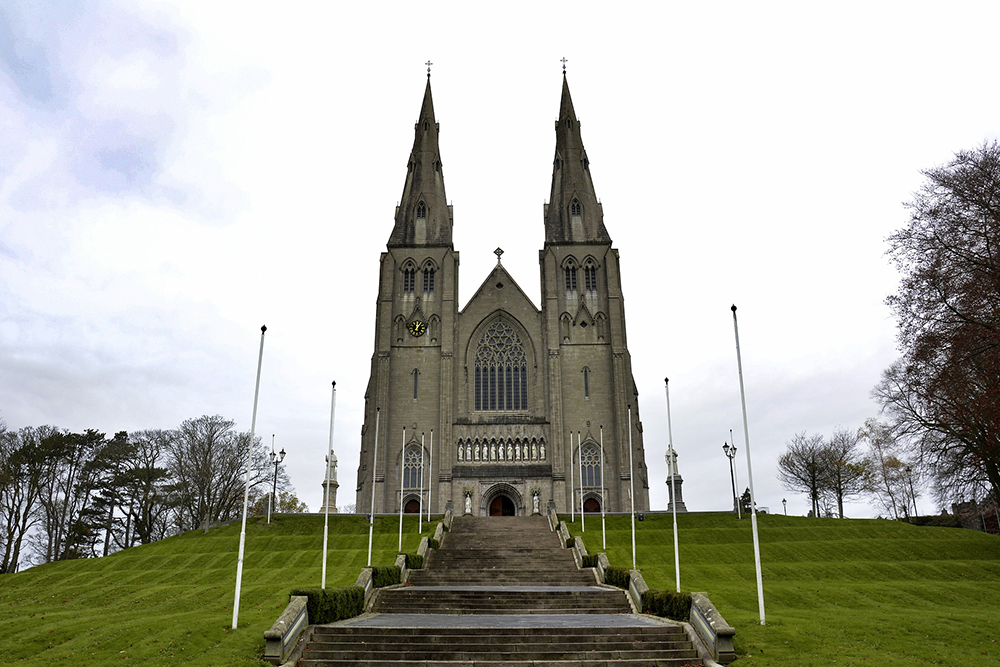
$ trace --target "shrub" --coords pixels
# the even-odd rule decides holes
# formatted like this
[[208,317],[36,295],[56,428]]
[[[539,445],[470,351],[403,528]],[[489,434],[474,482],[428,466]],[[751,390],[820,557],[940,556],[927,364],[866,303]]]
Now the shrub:
[[615,566],[609,566],[605,571],[605,583],[611,585],[627,590],[629,589],[630,572],[628,569]]
[[589,555],[584,555],[582,559],[583,561],[583,567],[597,567],[598,563],[598,554],[591,554]]
[[570,537],[566,539],[566,543],[565,546],[567,549],[572,548],[575,546],[575,538],[571,537]]
[[388,586],[401,583],[401,567],[393,565],[391,566],[376,566],[372,567],[372,585],[377,588]]
[[641,597],[641,612],[679,621],[688,621],[692,602],[691,593],[680,593],[650,589],[644,592]]
[[403,553],[406,559],[406,567],[409,569],[423,569],[424,560],[423,556],[413,553]]
[[434,549],[436,550],[440,548],[439,541],[436,539],[432,538],[428,538],[428,545],[430,549]]
[[307,610],[310,624],[321,624],[330,623],[359,615],[363,612],[364,604],[364,589],[355,586],[328,589],[316,588],[298,588],[291,591],[290,596],[299,596],[303,595],[307,597]]

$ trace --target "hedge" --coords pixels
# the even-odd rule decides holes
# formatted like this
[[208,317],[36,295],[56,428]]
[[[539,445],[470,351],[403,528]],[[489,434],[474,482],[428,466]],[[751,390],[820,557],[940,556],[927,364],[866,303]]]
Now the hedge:
[[692,598],[690,593],[681,593],[649,589],[641,595],[641,612],[679,621],[689,621]]
[[611,585],[627,590],[629,586],[630,573],[629,569],[615,566],[609,566],[604,570],[605,578],[605,583]]
[[423,569],[424,557],[415,553],[402,553],[406,559],[406,567],[409,569]]
[[434,549],[436,550],[440,548],[440,545],[438,540],[433,538],[428,538],[428,545],[430,549]]
[[375,566],[371,568],[372,572],[372,583],[374,587],[379,588],[401,583],[401,567],[393,565],[391,566]]
[[290,596],[307,596],[307,610],[310,624],[326,624],[360,615],[363,611],[364,605],[364,589],[356,586],[343,587],[326,589],[318,588],[298,588],[291,591]]
[[575,545],[575,539],[574,537],[570,537],[566,539],[566,545],[565,545],[567,549],[573,548]]
[[583,563],[582,567],[597,567],[598,563],[598,554],[589,554],[582,557]]

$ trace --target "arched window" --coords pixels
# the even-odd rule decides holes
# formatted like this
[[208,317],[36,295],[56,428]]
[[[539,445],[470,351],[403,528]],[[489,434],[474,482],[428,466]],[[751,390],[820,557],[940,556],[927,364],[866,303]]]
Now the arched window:
[[418,369],[414,369],[412,372],[413,378],[413,398],[415,401],[418,397],[418,379],[420,373]]
[[434,287],[435,271],[433,267],[429,266],[425,266],[423,270],[423,294],[430,294],[434,293]]
[[475,357],[474,403],[476,411],[503,411],[528,410],[527,392],[527,363],[523,346],[515,330],[501,318],[493,322],[482,336]]
[[588,293],[592,293],[597,291],[597,267],[589,258],[584,265],[585,288]]
[[566,291],[577,291],[577,281],[576,268],[570,265],[565,267],[565,275]]
[[581,484],[582,488],[601,488],[601,462],[600,449],[596,444],[590,443],[585,443],[581,449],[581,473],[582,477]]
[[581,217],[581,205],[578,199],[574,199],[571,204],[571,217]]
[[403,474],[403,489],[418,489],[422,488],[422,476],[421,455],[420,446],[414,443],[407,446],[405,451],[403,463],[404,467]]
[[588,367],[583,367],[584,392],[585,398],[589,398],[589,376],[590,372]]
[[403,269],[403,294],[413,294],[415,289],[415,270],[412,266],[408,266]]
[[425,219],[427,215],[427,210],[426,206],[423,201],[418,203],[416,210],[416,219]]

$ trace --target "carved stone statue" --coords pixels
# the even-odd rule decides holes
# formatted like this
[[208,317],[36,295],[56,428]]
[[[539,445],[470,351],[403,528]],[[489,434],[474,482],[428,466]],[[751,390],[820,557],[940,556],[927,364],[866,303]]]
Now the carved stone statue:
[[461,462],[464,460],[464,446],[460,444],[458,448],[458,461]]
[[505,460],[505,451],[503,445],[501,444],[498,450],[498,459],[502,461]]
[[513,448],[511,443],[507,443],[507,460],[513,460]]
[[472,515],[472,506],[471,495],[465,495],[465,500],[464,515]]
[[540,444],[540,460],[544,461],[546,458],[546,452],[544,442]]
[[466,446],[466,460],[468,461],[472,461],[472,447],[471,443],[467,443]]
[[533,460],[537,460],[538,458],[537,444],[534,442],[532,442],[531,447],[531,459]]
[[534,493],[532,498],[533,508],[533,514],[536,515],[540,514],[540,504],[539,493]]
[[495,443],[491,443],[490,448],[490,460],[492,461],[497,459],[496,447]]
[[474,452],[475,460],[478,461],[480,460],[480,447],[479,443],[476,443]]

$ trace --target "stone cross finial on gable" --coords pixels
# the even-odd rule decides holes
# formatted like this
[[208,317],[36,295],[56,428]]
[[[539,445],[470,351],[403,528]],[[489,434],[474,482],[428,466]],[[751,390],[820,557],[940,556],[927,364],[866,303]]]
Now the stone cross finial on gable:
[[499,246],[498,248],[494,250],[494,255],[495,253],[498,259],[498,264],[502,263],[501,262],[501,257],[504,252]]

